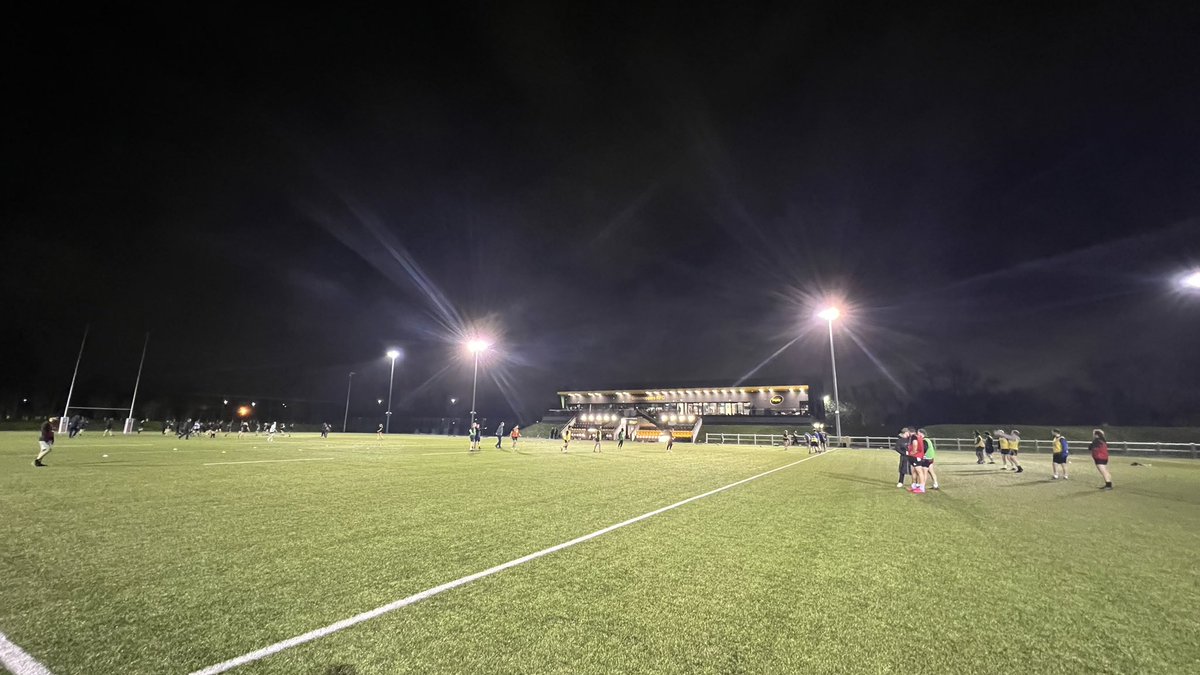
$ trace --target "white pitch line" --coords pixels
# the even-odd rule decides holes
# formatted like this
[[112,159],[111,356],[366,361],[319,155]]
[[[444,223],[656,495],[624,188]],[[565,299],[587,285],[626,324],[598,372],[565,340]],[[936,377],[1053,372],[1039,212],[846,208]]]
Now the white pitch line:
[[239,461],[206,463],[202,464],[205,466],[243,464],[270,463],[290,462],[311,461],[317,461],[334,460],[338,458],[301,458],[299,459],[262,460]]
[[191,673],[190,675],[217,675],[286,650],[329,635],[427,599],[442,593],[576,545],[679,507],[810,460],[831,454],[833,451],[810,456],[683,500],[582,536],[420,592],[348,618]]
[[14,675],[53,675],[44,665],[8,639],[4,633],[0,632],[0,664]]

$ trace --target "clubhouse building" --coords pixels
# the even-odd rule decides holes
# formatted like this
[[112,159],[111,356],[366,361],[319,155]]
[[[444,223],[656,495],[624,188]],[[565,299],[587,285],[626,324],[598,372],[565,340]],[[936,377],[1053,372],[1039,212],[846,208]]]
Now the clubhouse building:
[[594,438],[597,433],[614,439],[622,428],[627,438],[651,441],[664,439],[668,433],[680,441],[699,438],[703,426],[746,425],[810,426],[815,419],[823,419],[821,406],[814,407],[810,398],[811,388],[806,384],[764,384],[730,386],[698,385],[559,391],[560,408],[550,411],[544,420],[570,428],[576,437]]

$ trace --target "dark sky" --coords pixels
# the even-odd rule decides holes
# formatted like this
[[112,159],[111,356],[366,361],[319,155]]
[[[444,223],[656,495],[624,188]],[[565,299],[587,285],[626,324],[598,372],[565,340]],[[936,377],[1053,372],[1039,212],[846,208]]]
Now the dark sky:
[[1200,17],[1193,2],[989,10],[956,3],[944,9],[777,6],[616,10],[561,3],[512,9],[481,3],[457,11],[309,12],[101,11],[15,20],[6,28],[5,183],[2,246],[4,396],[63,397],[83,326],[92,324],[78,395],[93,402],[130,388],[145,330],[151,333],[143,396],[224,396],[339,403],[349,370],[357,371],[354,413],[370,414],[387,385],[386,348],[403,347],[396,386],[404,411],[440,413],[448,396],[470,396],[470,366],[455,341],[476,331],[498,340],[483,366],[480,411],[531,419],[553,402],[555,389],[616,382],[735,381],[798,335],[802,336],[755,375],[790,382],[828,379],[828,338],[810,316],[825,296],[842,297],[852,310],[838,338],[839,374],[848,384],[882,378],[877,362],[901,378],[910,368],[958,362],[1014,386],[1038,386],[1108,359],[1199,373],[1200,297],[1173,290],[1174,276],[1200,263]]

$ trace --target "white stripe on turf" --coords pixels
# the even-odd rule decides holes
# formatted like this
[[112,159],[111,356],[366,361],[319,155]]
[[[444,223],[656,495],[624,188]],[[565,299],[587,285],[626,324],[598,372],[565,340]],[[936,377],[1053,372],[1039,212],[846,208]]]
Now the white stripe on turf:
[[0,664],[14,675],[53,675],[46,667],[18,646],[10,641],[5,634],[0,633]]
[[562,543],[443,584],[334,623],[194,672],[189,675],[216,675],[362,623],[480,579],[584,542],[701,499],[836,451],[837,450],[810,456],[683,500]]
[[299,459],[258,460],[205,463],[204,466],[226,465],[239,464],[272,463],[310,461],[320,461],[333,460],[338,458],[301,458]]

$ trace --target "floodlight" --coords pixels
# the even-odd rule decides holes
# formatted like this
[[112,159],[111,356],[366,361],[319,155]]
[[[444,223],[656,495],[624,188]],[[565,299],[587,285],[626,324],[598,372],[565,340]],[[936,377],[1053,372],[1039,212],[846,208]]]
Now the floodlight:
[[468,350],[473,353],[478,353],[486,350],[491,346],[490,343],[485,340],[476,338],[471,340],[466,343]]
[[831,322],[839,318],[840,316],[840,310],[835,307],[828,307],[818,312],[816,316],[821,319]]
[[1186,275],[1180,279],[1180,285],[1187,289],[1200,290],[1200,270],[1197,270]]
[[394,360],[399,357],[400,353],[397,349],[391,349],[386,352],[386,356]]

